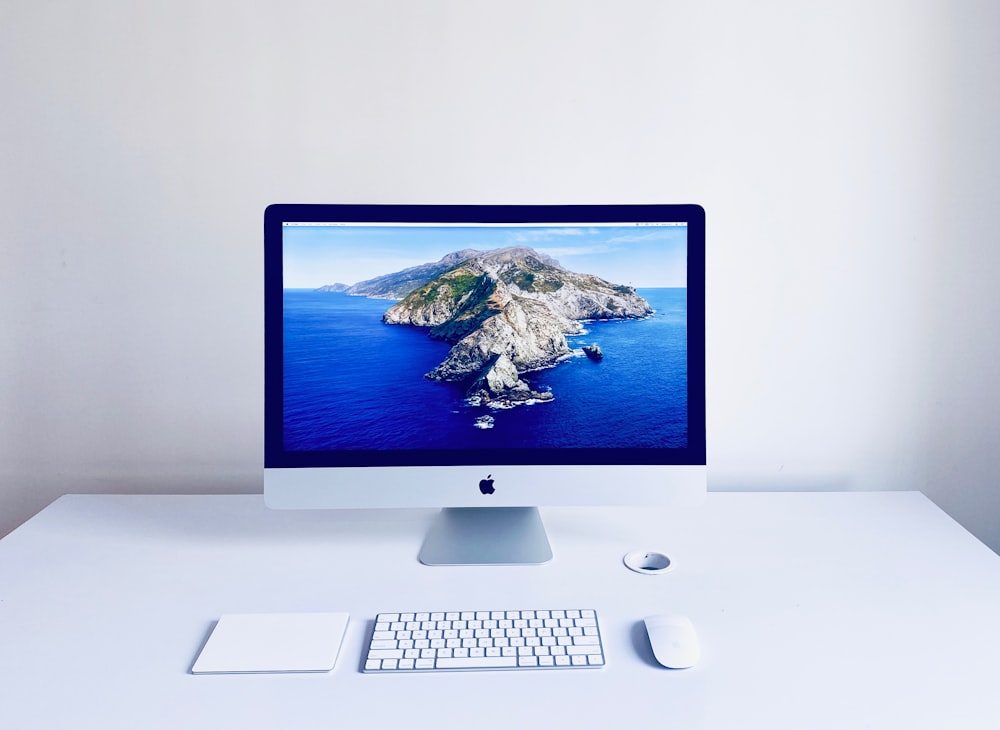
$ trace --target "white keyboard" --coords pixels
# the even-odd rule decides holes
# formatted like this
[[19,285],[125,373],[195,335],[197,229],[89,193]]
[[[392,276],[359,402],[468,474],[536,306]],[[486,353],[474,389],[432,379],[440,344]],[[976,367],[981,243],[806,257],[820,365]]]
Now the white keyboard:
[[370,673],[465,670],[598,668],[604,666],[605,662],[597,614],[591,609],[569,610],[530,610],[381,613],[377,615],[363,670]]

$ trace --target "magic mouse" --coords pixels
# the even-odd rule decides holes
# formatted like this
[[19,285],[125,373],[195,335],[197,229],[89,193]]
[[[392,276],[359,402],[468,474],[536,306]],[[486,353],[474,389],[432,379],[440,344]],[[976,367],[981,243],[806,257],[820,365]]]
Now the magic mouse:
[[700,649],[698,637],[690,620],[686,616],[668,615],[652,615],[644,619],[651,646],[656,660],[665,667],[676,669],[688,668],[696,664],[700,657]]

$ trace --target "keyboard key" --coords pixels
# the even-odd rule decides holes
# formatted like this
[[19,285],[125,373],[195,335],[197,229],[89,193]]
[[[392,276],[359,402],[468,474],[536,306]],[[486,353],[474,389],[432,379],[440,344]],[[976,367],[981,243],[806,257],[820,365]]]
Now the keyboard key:
[[491,669],[517,666],[517,658],[513,656],[509,657],[443,658],[437,659],[437,669]]
[[368,659],[398,659],[404,657],[404,650],[400,649],[371,649],[368,653]]

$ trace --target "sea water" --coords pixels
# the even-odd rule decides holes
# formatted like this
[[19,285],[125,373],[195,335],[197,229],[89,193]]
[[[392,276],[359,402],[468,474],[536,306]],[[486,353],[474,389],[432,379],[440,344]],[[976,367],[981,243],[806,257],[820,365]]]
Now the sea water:
[[[523,374],[533,390],[552,392],[554,399],[502,410],[467,403],[464,385],[432,381],[423,376],[447,357],[449,344],[430,338],[424,328],[382,324],[381,316],[394,302],[330,292],[291,290],[284,291],[284,408],[286,450],[522,448],[672,448],[687,446],[686,289],[638,289],[656,312],[643,320],[584,321],[585,333],[566,338],[574,353],[554,367]],[[590,360],[581,349],[586,344],[598,344],[605,355],[601,361]],[[494,419],[487,429],[477,419],[486,414]]]

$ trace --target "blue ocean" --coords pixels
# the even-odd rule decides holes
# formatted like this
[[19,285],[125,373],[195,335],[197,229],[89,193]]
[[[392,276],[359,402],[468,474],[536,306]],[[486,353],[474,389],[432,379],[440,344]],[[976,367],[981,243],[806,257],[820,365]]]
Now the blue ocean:
[[[450,345],[429,338],[422,328],[383,325],[380,317],[393,302],[328,292],[289,289],[284,291],[284,409],[286,450],[524,448],[675,448],[687,446],[686,289],[638,289],[657,312],[645,320],[586,322],[584,334],[567,339],[575,354],[554,367],[524,375],[534,391],[551,390],[554,400],[502,410],[466,404],[463,385],[430,381],[423,376],[446,358]],[[595,363],[578,349],[594,342],[603,350],[604,359]],[[493,428],[476,428],[476,418],[485,414],[494,416]]]

